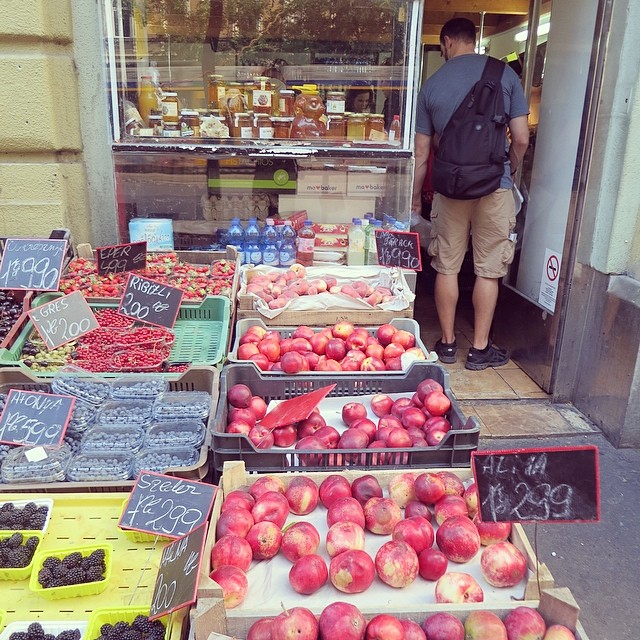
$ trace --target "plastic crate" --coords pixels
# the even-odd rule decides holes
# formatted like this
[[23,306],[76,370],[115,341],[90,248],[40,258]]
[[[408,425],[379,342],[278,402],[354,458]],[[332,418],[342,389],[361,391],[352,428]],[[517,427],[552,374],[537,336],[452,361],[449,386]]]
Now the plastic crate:
[[[34,291],[26,290],[7,290],[13,295],[14,299],[18,302],[22,301],[22,313],[24,314],[30,310],[33,297],[34,297]],[[3,348],[10,344],[19,330],[20,321],[22,316],[18,317],[9,331],[2,341],[0,341],[0,348]]]
[[[292,326],[268,326],[262,320],[254,318],[247,318],[236,321],[235,334],[233,347],[227,358],[231,362],[239,362],[248,363],[259,372],[259,368],[256,363],[249,361],[242,361],[238,359],[237,354],[241,338],[251,326],[259,326],[268,331],[278,331],[282,338],[290,338],[296,328]],[[394,318],[388,322],[399,330],[405,330],[415,336],[416,346],[422,350],[425,356],[429,356],[429,350],[422,341],[420,335],[420,328],[417,322],[410,318]],[[309,371],[298,375],[315,375],[333,378],[336,374],[356,376],[382,376],[398,374],[398,371],[379,371],[367,372],[359,371],[349,372],[321,371],[323,372]],[[380,325],[369,325],[363,327],[373,336]],[[262,375],[277,376],[287,375],[280,371],[266,372],[262,371]],[[364,325],[354,325],[359,328]],[[301,320],[300,324],[304,323],[300,315]],[[321,327],[317,327],[319,332]]]
[[24,546],[27,540],[32,537],[38,538],[38,544],[29,564],[25,567],[15,568],[4,567],[0,568],[0,581],[14,581],[23,580],[29,578],[32,572],[37,553],[43,538],[43,534],[39,532],[13,531],[0,531],[0,540],[4,540],[9,538],[16,533],[23,533],[23,539],[22,546]]
[[[83,640],[96,640],[101,637],[100,631],[100,627],[105,624],[110,624],[114,625],[118,622],[126,622],[131,624],[135,619],[139,615],[149,616],[150,611],[149,607],[129,607],[123,606],[119,608],[104,608],[93,611],[90,617],[88,627],[83,637]],[[163,626],[167,629],[167,619],[166,616],[158,619]],[[166,630],[165,638],[169,637]]]
[[[444,467],[466,467],[470,465],[471,454],[478,446],[480,427],[475,417],[465,418],[450,390],[448,373],[442,366],[418,361],[408,371],[386,376],[354,376],[347,373],[333,375],[330,381],[325,377],[299,374],[294,376],[264,376],[251,364],[232,364],[225,367],[221,375],[219,400],[214,423],[213,443],[215,474],[220,475],[225,461],[244,460],[248,472],[309,471],[341,470],[344,465],[336,463],[336,450],[317,450],[309,451],[273,448],[257,450],[246,435],[224,433],[227,422],[227,390],[236,383],[247,384],[254,394],[262,397],[268,402],[277,399],[289,399],[325,386],[330,382],[336,385],[329,397],[355,396],[382,393],[405,393],[412,396],[421,380],[432,378],[440,383],[451,402],[449,417],[452,428],[437,446],[425,448],[355,450],[340,450],[340,454],[358,454],[356,463],[348,466],[360,469]],[[310,454],[319,459],[319,465],[301,466],[299,454]]]
[[[37,620],[46,634],[50,634],[55,637],[64,631],[78,629],[81,634],[82,639],[88,626],[88,621],[53,621]],[[0,635],[0,640],[10,640],[12,634],[20,632],[26,632],[32,621],[19,621],[9,624],[7,627]]]
[[[230,300],[223,296],[209,296],[199,305],[181,305],[176,322],[172,330],[176,337],[168,360],[175,362],[188,362],[194,365],[214,365],[220,363],[226,354],[230,325]],[[24,344],[35,329],[28,317],[24,314],[20,322],[21,329],[9,346],[0,350],[0,365],[18,367],[25,371],[32,371],[19,360]],[[94,310],[105,308],[118,308],[119,301],[110,302],[91,302],[90,307]],[[42,294],[33,303],[34,307],[52,300],[62,294]],[[38,377],[48,378],[55,375],[55,371],[38,373]],[[119,376],[124,374],[117,372],[100,375]]]

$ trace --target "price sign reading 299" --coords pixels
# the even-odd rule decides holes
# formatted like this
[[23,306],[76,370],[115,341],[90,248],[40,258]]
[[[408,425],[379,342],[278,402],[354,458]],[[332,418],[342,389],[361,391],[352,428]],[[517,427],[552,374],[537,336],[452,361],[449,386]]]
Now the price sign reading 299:
[[154,325],[170,328],[174,326],[179,310],[183,294],[181,289],[162,284],[134,274],[130,273],[118,312],[127,317]]

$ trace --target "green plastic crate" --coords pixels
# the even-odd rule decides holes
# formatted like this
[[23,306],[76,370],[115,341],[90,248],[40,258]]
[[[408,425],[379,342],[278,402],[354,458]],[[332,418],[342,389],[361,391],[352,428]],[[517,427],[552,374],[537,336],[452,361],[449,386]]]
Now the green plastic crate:
[[[195,365],[214,365],[220,363],[225,356],[230,328],[230,299],[224,296],[209,296],[199,305],[181,305],[176,322],[172,330],[176,337],[169,357],[172,362],[189,362]],[[34,329],[32,322],[24,316],[24,325],[11,344],[0,350],[0,366],[16,366],[39,377],[52,377],[56,372],[32,372],[30,368],[20,362],[20,356],[24,344]],[[42,294],[32,302],[32,308],[50,301],[61,296],[56,293]],[[112,302],[90,303],[90,307],[94,310],[119,307],[119,301]],[[116,372],[101,375],[122,375]]]

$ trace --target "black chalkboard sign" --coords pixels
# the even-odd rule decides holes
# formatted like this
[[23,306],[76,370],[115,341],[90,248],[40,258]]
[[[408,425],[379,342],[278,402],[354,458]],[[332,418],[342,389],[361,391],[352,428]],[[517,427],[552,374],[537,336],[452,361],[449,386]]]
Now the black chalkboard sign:
[[60,239],[24,239],[8,238],[5,243],[0,266],[0,289],[23,289],[43,291],[57,291],[65,258],[67,241]]
[[472,453],[472,464],[478,495],[481,521],[521,522],[557,522],[596,521],[600,520],[598,449],[594,446],[528,449],[502,451],[480,451]]
[[28,314],[33,323],[49,350],[54,349],[75,339],[99,327],[99,323],[80,290],[53,300],[32,310]]
[[121,273],[145,268],[146,264],[147,245],[147,241],[137,242],[96,248],[97,264],[98,275],[107,275],[113,273]]
[[168,544],[163,550],[151,602],[149,619],[153,620],[195,602],[199,575],[199,569],[203,554],[207,528],[206,523],[201,525],[188,534]]
[[375,237],[377,249],[378,264],[382,266],[393,267],[398,267],[418,271],[422,271],[419,233],[384,230],[375,230]]
[[8,394],[6,402],[0,418],[0,442],[21,445],[40,445],[59,446],[62,442],[70,418],[75,404],[75,398],[69,396],[52,394],[41,392],[11,389]]
[[177,538],[186,534],[208,520],[217,489],[214,485],[174,477],[142,470],[131,492],[129,499],[118,524],[121,528],[135,530],[155,535]]
[[118,311],[121,315],[147,323],[168,328],[172,328],[176,321],[184,291],[177,288],[162,284],[135,274],[130,274],[120,304]]

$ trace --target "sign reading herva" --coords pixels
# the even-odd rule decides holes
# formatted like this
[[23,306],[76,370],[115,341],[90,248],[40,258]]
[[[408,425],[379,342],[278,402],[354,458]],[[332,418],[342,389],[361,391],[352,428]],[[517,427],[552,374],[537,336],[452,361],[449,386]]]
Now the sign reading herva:
[[130,274],[128,278],[118,312],[127,317],[154,325],[170,328],[174,326],[179,310],[183,294],[181,289],[162,284],[135,274]]
[[375,237],[377,249],[378,264],[382,266],[392,267],[396,267],[418,271],[422,270],[421,262],[420,241],[419,234],[412,232],[405,232],[385,230],[375,230]]
[[8,238],[5,243],[0,266],[0,289],[23,289],[43,291],[57,291],[66,253],[67,241],[59,239],[24,239]]
[[121,273],[145,268],[146,264],[147,244],[146,240],[141,242],[130,243],[111,246],[99,247],[96,250],[98,275],[107,275],[111,273]]
[[594,446],[538,449],[526,449],[502,451],[478,451],[472,453],[472,464],[478,496],[479,513],[483,522],[555,522],[600,521],[600,505],[598,449]]
[[11,389],[8,394],[6,402],[0,418],[0,442],[19,445],[39,445],[60,446],[62,441],[75,404],[75,398],[70,396],[51,394],[40,392]]

